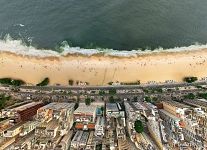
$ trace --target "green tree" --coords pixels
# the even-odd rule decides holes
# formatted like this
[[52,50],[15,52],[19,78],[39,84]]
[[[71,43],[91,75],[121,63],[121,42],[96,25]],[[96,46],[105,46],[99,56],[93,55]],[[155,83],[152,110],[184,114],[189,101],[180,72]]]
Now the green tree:
[[202,98],[207,99],[207,93],[198,93],[198,97]]
[[45,79],[36,85],[37,86],[47,86],[48,85],[50,81],[49,82],[49,78],[45,78]]
[[147,96],[143,99],[147,102],[151,102],[153,100],[149,97]]
[[104,111],[104,107],[102,105],[101,109],[102,113]]
[[159,99],[157,97],[153,97],[152,100],[154,102],[155,102]]
[[109,94],[111,95],[115,95],[116,93],[116,89],[115,88],[111,88],[110,90],[109,88]]
[[198,78],[196,77],[190,76],[192,77],[185,77],[184,76],[183,81],[188,83],[192,83],[198,80]]
[[74,81],[73,80],[69,80],[68,82],[71,87],[74,83]]
[[85,100],[85,104],[88,105],[92,104],[91,103],[91,99],[90,98],[86,98]]
[[0,80],[0,84],[4,84],[8,85],[19,86],[25,84],[25,82],[21,80],[17,80],[9,78],[1,78]]
[[115,103],[115,100],[113,96],[110,96],[109,99],[110,104],[111,103]]
[[21,80],[13,80],[11,81],[12,85],[16,86],[20,86],[24,84],[25,84],[25,82]]
[[196,96],[192,93],[190,93],[186,95],[185,94],[184,98],[189,99],[195,99]]
[[134,124],[134,128],[136,132],[141,133],[145,130],[144,129],[142,122],[140,120],[136,120]]
[[99,94],[100,96],[104,96],[105,95],[105,91],[101,91],[100,89]]
[[114,82],[109,82],[108,85],[112,85],[113,83]]
[[136,103],[138,99],[139,98],[135,96],[133,99]]
[[156,89],[157,92],[162,93],[163,92],[162,88],[160,88]]
[[6,94],[1,94],[0,97],[0,109],[3,109],[5,107],[6,103],[6,101],[10,100],[11,97],[9,96],[4,95]]

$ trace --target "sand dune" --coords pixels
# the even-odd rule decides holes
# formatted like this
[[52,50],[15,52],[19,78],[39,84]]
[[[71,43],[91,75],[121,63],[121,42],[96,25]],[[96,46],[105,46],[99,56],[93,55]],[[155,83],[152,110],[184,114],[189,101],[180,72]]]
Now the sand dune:
[[126,58],[128,57],[123,57],[100,56],[96,55],[92,56],[72,55],[55,57],[50,57],[40,58],[36,56],[23,56],[18,54],[1,51],[0,54],[0,78],[5,77],[9,77],[23,80],[29,84],[35,84],[39,82],[46,77],[50,78],[50,85],[57,84],[68,85],[68,80],[70,79],[82,81],[89,82],[90,85],[105,85],[109,82],[114,81],[127,82],[131,82],[139,80],[143,83],[150,81],[164,82],[165,80],[169,80],[182,81],[183,77],[188,76],[207,77],[207,49],[203,49],[201,50],[191,51],[187,51],[172,53],[170,52],[166,53],[162,53],[150,54],[134,57]]

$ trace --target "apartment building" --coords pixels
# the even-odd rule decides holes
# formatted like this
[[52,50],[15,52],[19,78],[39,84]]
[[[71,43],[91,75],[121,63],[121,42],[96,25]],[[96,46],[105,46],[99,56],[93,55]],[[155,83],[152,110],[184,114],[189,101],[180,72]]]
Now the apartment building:
[[[204,110],[206,109],[202,109],[205,105],[205,100],[192,101],[192,100],[186,101],[188,100],[184,100],[184,104],[178,102],[170,101],[166,101],[163,103],[163,107],[167,112],[171,113],[180,119],[179,123],[180,127],[180,131],[181,131],[184,137],[184,141],[188,143],[192,148],[198,150],[207,148],[206,147],[206,125],[205,127],[206,121],[206,116]],[[174,113],[172,112],[175,111]]]
[[96,144],[94,138],[94,131],[90,131],[90,133],[88,139],[87,144],[85,149],[88,150],[95,150],[96,148]]
[[85,103],[80,103],[78,108],[74,111],[74,120],[75,122],[90,123],[95,123],[96,116],[96,112],[97,106],[93,105],[85,105]]
[[85,149],[86,145],[87,145],[87,141],[89,136],[89,132],[83,132],[82,136],[80,140],[79,147],[81,149]]
[[75,128],[80,129],[88,130],[89,129],[95,129],[96,117],[97,105],[85,105],[85,103],[80,103],[78,108],[74,111],[74,120],[76,123]]
[[37,114],[36,119],[37,120],[41,122],[48,122],[53,119],[58,121],[58,124],[60,129],[62,133],[60,134],[64,135],[66,131],[67,130],[71,128],[73,124],[73,116],[74,108],[75,104],[73,103],[59,103],[53,102],[55,103],[51,103],[42,107],[37,110]]
[[33,131],[34,129],[35,131],[35,129],[39,124],[39,122],[35,121],[29,121],[25,123],[24,123],[21,131],[19,135],[20,136],[24,136]]
[[136,132],[134,128],[134,123],[136,120],[140,120],[141,118],[141,112],[143,111],[134,106],[135,103],[130,103],[125,101],[124,103],[126,115],[127,120],[126,118],[128,132],[130,137],[132,141],[135,141],[136,137]]
[[7,108],[2,110],[1,113],[1,117],[4,117],[13,118],[17,121],[26,121],[31,120],[34,116],[35,115],[36,115],[37,110],[44,105],[42,102],[31,102],[14,108]]
[[178,146],[179,143],[183,141],[184,141],[184,136],[182,132],[182,127],[180,123],[181,121],[181,119],[175,116],[167,111],[163,109],[160,109],[159,112],[160,116],[163,121],[163,125],[166,127],[165,130],[167,134],[167,140],[168,138],[170,145],[172,142],[172,146]]
[[162,101],[163,107],[163,109],[170,113],[171,114],[179,118],[184,119],[185,115],[185,111],[189,109],[190,107],[189,105],[185,105],[185,104],[174,101]]
[[68,133],[64,135],[64,136],[61,140],[59,144],[55,147],[55,150],[68,150],[70,147],[71,139],[73,132],[74,131],[69,131]]
[[64,138],[64,136],[68,133],[71,128],[73,124],[73,121],[74,103],[51,103],[49,104],[44,106],[38,109],[36,119],[39,123],[35,130],[35,142],[34,149],[55,149],[60,142],[60,139]]
[[20,134],[22,130],[24,123],[25,122],[20,122],[22,123],[19,123],[15,125],[10,128],[8,128],[8,129],[4,131],[3,136],[4,137],[9,138],[14,137]]
[[168,142],[167,141],[166,137],[165,126],[163,125],[163,121],[160,117],[158,111],[157,106],[154,105],[150,103],[144,102],[140,104],[144,107],[143,114],[146,118],[148,120],[147,122],[147,126],[151,136],[152,136],[153,139],[159,147],[161,149],[167,149],[165,148]]
[[125,113],[122,107],[119,103],[107,103],[106,106],[106,117],[109,118],[113,117],[116,118],[120,117],[125,118]]

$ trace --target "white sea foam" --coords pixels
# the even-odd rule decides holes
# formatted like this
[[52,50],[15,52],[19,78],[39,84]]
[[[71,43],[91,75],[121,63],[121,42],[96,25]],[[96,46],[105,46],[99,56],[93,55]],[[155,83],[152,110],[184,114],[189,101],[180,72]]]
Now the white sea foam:
[[64,56],[70,54],[80,54],[89,56],[97,54],[101,54],[105,56],[110,56],[129,57],[135,57],[139,55],[143,55],[152,53],[167,52],[171,52],[190,51],[199,50],[207,48],[207,44],[203,45],[197,43],[197,44],[185,47],[177,47],[169,49],[167,49],[159,48],[152,51],[153,50],[148,50],[142,51],[140,50],[122,51],[110,49],[103,49],[99,48],[95,49],[86,49],[78,47],[70,47],[68,43],[65,41],[61,44],[60,49],[63,52],[59,53],[57,52],[52,50],[38,49],[32,46],[25,46],[27,45],[22,42],[22,40],[16,40],[12,39],[8,34],[3,40],[0,40],[0,52],[10,52],[26,56],[33,56],[42,57],[57,56],[55,57]]
[[22,24],[16,24],[13,26],[18,26],[23,27],[26,25]]

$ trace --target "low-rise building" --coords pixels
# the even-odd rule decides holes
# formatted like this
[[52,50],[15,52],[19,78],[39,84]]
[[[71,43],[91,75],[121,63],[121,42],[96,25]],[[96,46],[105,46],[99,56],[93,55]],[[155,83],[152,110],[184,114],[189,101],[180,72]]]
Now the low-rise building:
[[34,129],[35,131],[35,128],[40,124],[36,121],[29,121],[25,123],[24,123],[21,131],[19,135],[20,136],[24,136],[33,131]]
[[64,136],[61,140],[59,144],[55,147],[55,150],[68,150],[70,148],[72,133],[73,135],[73,131],[69,131],[68,133],[64,135]]
[[83,132],[82,136],[80,140],[80,144],[79,145],[80,149],[85,149],[89,135],[89,132]]
[[4,137],[9,138],[14,137],[20,134],[22,130],[24,123],[22,122],[20,123],[19,123],[15,125],[10,128],[8,128],[8,129],[4,131],[3,136]]
[[97,117],[95,128],[95,135],[98,136],[104,136],[105,128],[105,122],[104,117],[99,117],[101,116]]
[[13,118],[17,120],[18,121],[26,121],[30,120],[35,116],[38,109],[44,105],[42,102],[31,102],[17,107],[11,108],[7,108],[2,110],[1,112],[1,116],[4,117]]
[[90,123],[95,123],[96,116],[96,112],[97,106],[93,105],[85,105],[85,103],[80,103],[78,108],[74,111],[74,120],[75,122]]
[[76,123],[75,128],[80,129],[88,130],[89,129],[95,129],[96,117],[96,115],[97,105],[85,105],[85,103],[80,103],[78,108],[74,111],[74,120]]
[[36,119],[39,123],[35,130],[35,142],[34,149],[39,149],[43,148],[48,149],[55,149],[58,145],[62,138],[68,133],[71,128],[73,124],[73,119],[74,103],[51,103],[49,104],[44,106],[37,110],[37,115]]
[[73,138],[71,142],[71,147],[69,148],[74,149],[78,149],[79,148],[80,140],[83,134],[83,131],[77,131]]
[[87,144],[85,149],[88,150],[95,150],[96,148],[96,144],[94,140],[94,131],[90,131],[90,133],[88,139]]
[[165,130],[167,134],[167,138],[172,144],[173,142],[173,146],[178,146],[183,140],[184,142],[184,137],[182,131],[182,124],[181,119],[177,117],[163,109],[160,109],[159,112],[160,116],[163,121],[163,125],[166,127]]
[[[108,120],[113,117],[114,118],[119,118],[117,117],[124,118],[125,121],[125,111],[124,112],[122,105],[121,107],[120,103],[107,103],[106,106],[106,116],[107,120]],[[124,121],[124,127],[126,124]]]
[[72,127],[73,123],[73,116],[74,108],[75,104],[73,103],[59,103],[53,102],[55,103],[51,103],[42,107],[37,110],[37,115],[36,120],[40,121],[41,122],[49,122],[49,121],[54,119],[58,121],[59,129],[60,131],[61,129],[61,135],[63,135],[68,132],[66,131],[68,130]]

